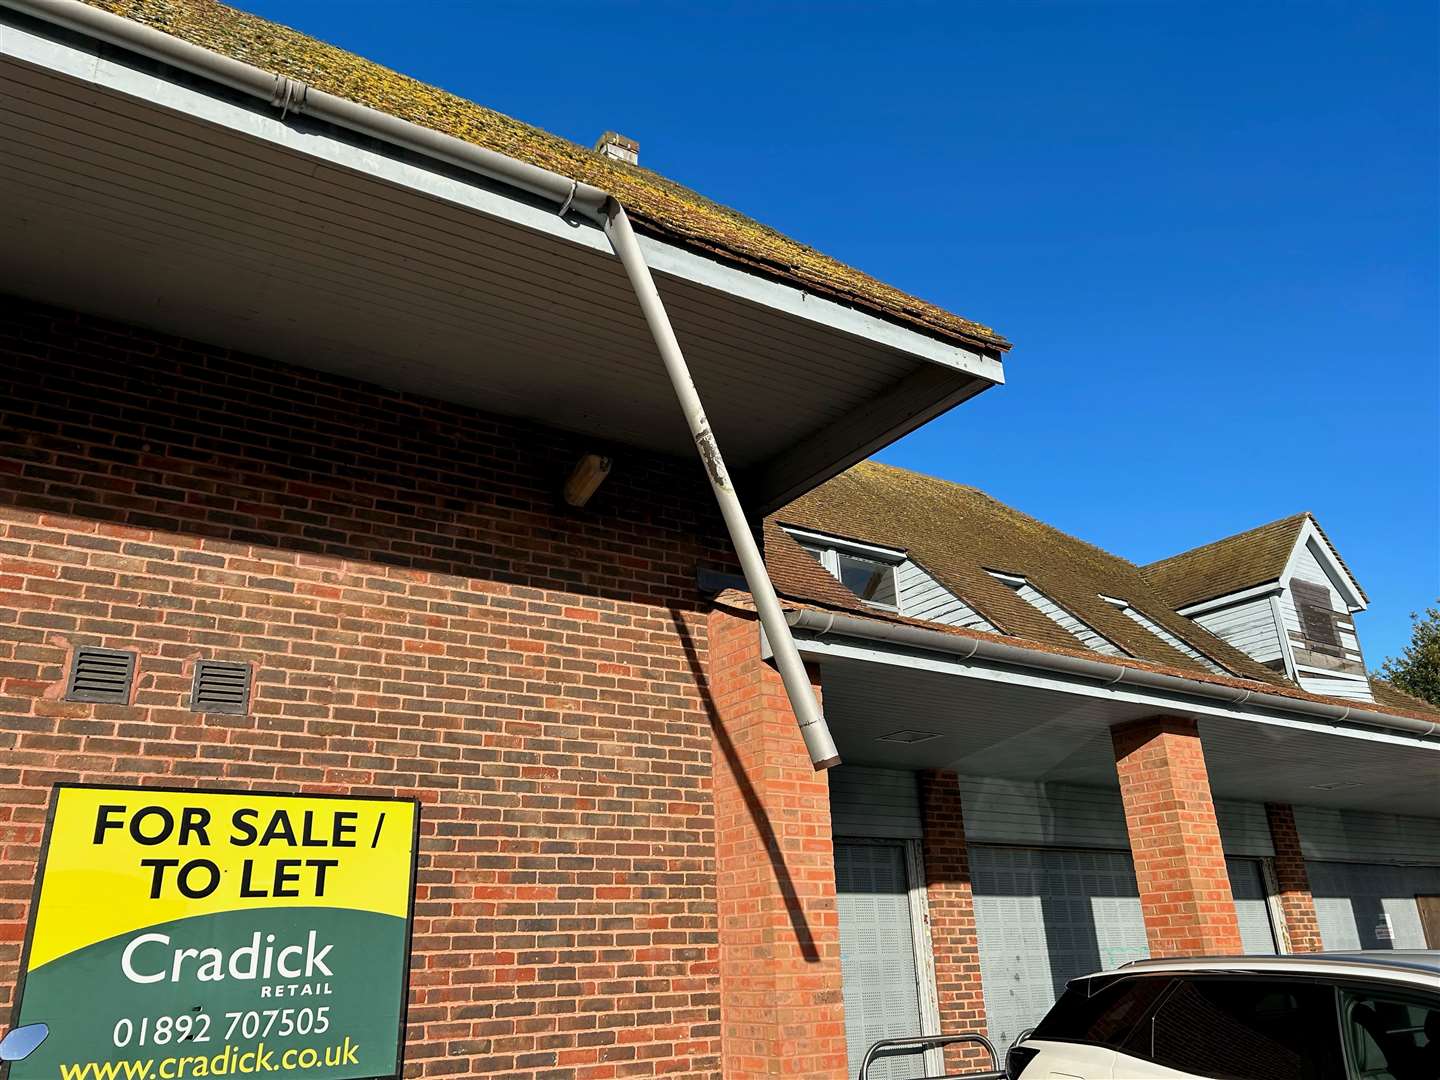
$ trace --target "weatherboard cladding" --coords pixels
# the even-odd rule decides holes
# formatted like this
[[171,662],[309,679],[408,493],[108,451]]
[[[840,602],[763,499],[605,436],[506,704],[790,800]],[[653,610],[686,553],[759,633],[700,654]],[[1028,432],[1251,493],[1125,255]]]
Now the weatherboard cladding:
[[1302,806],[1294,806],[1294,815],[1305,859],[1344,862],[1440,865],[1440,819],[1336,808]]
[[[963,602],[1001,632],[1054,648],[1073,649],[1078,643],[1075,637],[988,572],[997,571],[1024,576],[1035,588],[1136,659],[1188,671],[1204,671],[1196,661],[1163,641],[1101,598],[1102,594],[1123,599],[1175,636],[1235,675],[1274,684],[1278,675],[1174,611],[1136,566],[1004,505],[973,488],[868,461],[859,464],[785,507],[775,519],[787,524],[902,549]],[[857,600],[844,606],[806,593],[804,583],[787,578],[780,567],[781,591],[800,599],[873,613]]]
[[1249,655],[1258,662],[1268,665],[1284,664],[1284,652],[1270,595],[1262,595],[1230,606],[1196,615],[1194,621]]
[[910,617],[992,632],[996,629],[981,616],[948,590],[917,562],[908,558],[897,568],[901,612]]
[[1008,350],[1010,343],[991,329],[916,298],[826,256],[650,170],[616,160],[278,24],[209,0],[86,0],[95,6],[160,30],[201,47],[291,78],[385,113],[604,189],[623,202],[638,229],[938,337],[994,351]]
[[[1129,850],[1130,843],[1120,791],[1114,788],[972,776],[959,777],[967,842],[1026,846]],[[914,771],[845,764],[829,773],[832,832],[835,837],[922,838],[923,816],[917,775]],[[1263,804],[1233,800],[1214,801],[1224,852],[1240,856],[1271,856],[1274,850]]]

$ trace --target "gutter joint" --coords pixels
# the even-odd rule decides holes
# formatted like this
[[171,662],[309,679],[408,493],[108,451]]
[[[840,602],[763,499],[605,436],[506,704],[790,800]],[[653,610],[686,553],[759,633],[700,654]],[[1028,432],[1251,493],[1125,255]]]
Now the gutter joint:
[[279,108],[282,120],[292,111],[298,115],[304,112],[309,88],[305,82],[277,73],[270,103],[274,107]]

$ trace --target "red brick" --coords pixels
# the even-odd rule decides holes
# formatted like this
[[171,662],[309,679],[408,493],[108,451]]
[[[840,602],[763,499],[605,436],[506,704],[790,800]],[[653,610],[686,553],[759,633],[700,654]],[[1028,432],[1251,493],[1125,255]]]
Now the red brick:
[[[0,574],[0,656],[5,656],[0,774],[0,878],[7,883],[0,919],[0,1011],[11,1003],[38,855],[36,839],[55,782],[73,780],[417,796],[423,804],[406,1069],[413,1078],[501,1071],[512,1077],[717,1076],[720,1070],[721,991],[710,707],[700,675],[710,660],[705,605],[693,588],[696,563],[730,560],[699,463],[627,453],[584,514],[561,509],[554,492],[589,441],[556,431],[11,300],[0,302],[0,341],[47,360],[19,364],[0,347],[0,529],[8,544]],[[69,651],[86,643],[136,650],[140,672],[133,706],[60,702]],[[191,662],[209,656],[252,662],[257,682],[249,716],[200,716],[187,711]],[[623,692],[584,684],[587,672],[623,680]],[[65,617],[67,628],[23,624],[33,612]],[[86,355],[85,340],[116,335],[103,354]]]
[[[923,857],[941,1030],[947,1033],[984,1032],[987,1024],[981,977],[971,881],[958,775],[930,769],[919,774],[923,822]],[[962,1045],[945,1048],[946,1072],[956,1072],[989,1061],[984,1053]]]
[[1284,928],[1291,952],[1317,952],[1323,950],[1317,916],[1293,808],[1286,804],[1266,804],[1266,812],[1275,853],[1273,862],[1279,899],[1284,918]]
[[710,665],[707,670],[714,713],[714,788],[723,1034],[723,1076],[730,1080],[783,1076],[843,1080],[847,1069],[833,854],[827,774],[813,770],[777,673],[760,658],[758,626],[753,618],[717,609],[709,618]]
[[1153,956],[1238,955],[1243,951],[1198,728],[1193,720],[1179,717],[1158,717],[1118,727],[1111,733],[1149,947]]

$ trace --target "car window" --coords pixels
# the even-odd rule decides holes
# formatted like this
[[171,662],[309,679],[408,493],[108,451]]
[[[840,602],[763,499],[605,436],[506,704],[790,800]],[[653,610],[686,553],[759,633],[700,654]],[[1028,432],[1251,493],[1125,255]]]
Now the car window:
[[1339,1080],[1343,1077],[1334,988],[1316,983],[1258,978],[1183,977],[1159,1005],[1147,1023],[1134,1030],[1120,1050],[1164,1066],[1214,1080]]
[[1349,1054],[1350,1080],[1434,1080],[1440,1076],[1440,1004],[1426,1003],[1394,994],[1345,991],[1342,998],[1342,1017]]
[[1088,1043],[1112,1048],[1117,1047],[1173,980],[1168,976],[1127,976],[1075,981],[1032,1033],[1033,1039]]

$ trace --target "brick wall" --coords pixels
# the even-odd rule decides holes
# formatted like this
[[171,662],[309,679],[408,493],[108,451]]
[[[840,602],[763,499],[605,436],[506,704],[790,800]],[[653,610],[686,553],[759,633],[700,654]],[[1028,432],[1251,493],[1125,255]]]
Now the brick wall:
[[[537,1077],[716,1076],[720,1054],[710,719],[695,672],[706,662],[707,630],[693,582],[696,558],[725,558],[699,466],[623,454],[587,513],[558,508],[553,493],[586,444],[554,431],[10,300],[0,306],[0,998],[10,1005],[50,784],[64,780],[411,795],[424,803],[406,1061],[409,1075],[476,1074]],[[68,656],[82,643],[138,650],[140,676],[132,705],[103,707],[61,701]],[[250,716],[193,715],[184,707],[195,657],[247,659],[258,672]]]
[[[941,1031],[947,1034],[986,1033],[987,1028],[968,854],[958,776],[953,772],[929,770],[918,773],[923,820],[923,856]],[[945,1049],[947,1071],[954,1071],[989,1059],[968,1046],[960,1045]]]
[[1118,727],[1111,733],[1149,947],[1153,956],[1239,955],[1243,950],[1199,734],[1194,720],[1176,717],[1160,717]]
[[1293,809],[1289,804],[1266,804],[1266,812],[1275,853],[1274,868],[1290,951],[1295,952],[1317,952],[1323,949],[1316,911]]
[[723,1075],[729,1080],[783,1077],[843,1080],[847,1072],[834,863],[827,774],[814,771],[778,674],[760,658],[758,627],[754,617],[718,609],[710,615],[711,693],[715,707],[716,819],[722,991],[724,996]]

